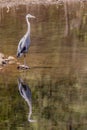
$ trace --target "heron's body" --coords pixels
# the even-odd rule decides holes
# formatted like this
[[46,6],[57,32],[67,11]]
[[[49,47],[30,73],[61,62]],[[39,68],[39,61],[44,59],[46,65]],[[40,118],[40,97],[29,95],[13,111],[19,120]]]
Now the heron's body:
[[30,38],[27,33],[27,35],[26,35],[25,33],[24,37],[20,40],[18,47],[17,53],[17,57],[21,57],[23,54],[27,53],[29,48],[30,42]]
[[29,111],[28,120],[30,122],[34,122],[36,121],[31,119],[32,109],[32,103],[31,99],[32,95],[31,96],[31,91],[28,85],[24,83],[22,79],[20,78],[18,78],[18,85],[19,91],[21,95],[25,100],[27,103],[29,107]]
[[18,45],[17,53],[17,57],[21,57],[24,53],[24,57],[25,55],[28,51],[30,44],[30,23],[28,19],[29,18],[35,18],[35,17],[29,14],[26,15],[26,20],[28,28],[26,33],[20,41]]

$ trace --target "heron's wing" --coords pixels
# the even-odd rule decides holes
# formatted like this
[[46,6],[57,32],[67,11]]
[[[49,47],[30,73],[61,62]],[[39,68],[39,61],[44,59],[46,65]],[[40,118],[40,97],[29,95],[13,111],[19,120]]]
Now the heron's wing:
[[24,47],[25,47],[25,43],[24,45],[26,37],[24,36],[20,41],[18,45],[18,49],[17,52],[20,53],[21,53]]
[[23,54],[23,53],[27,52],[30,44],[30,37],[29,36],[25,34],[24,36],[20,41],[18,46],[17,55]]

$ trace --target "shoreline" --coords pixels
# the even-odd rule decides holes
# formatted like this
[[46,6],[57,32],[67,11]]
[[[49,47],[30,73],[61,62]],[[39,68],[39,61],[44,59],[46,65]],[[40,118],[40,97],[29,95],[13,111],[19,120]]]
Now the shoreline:
[[59,4],[63,4],[65,1],[70,3],[75,2],[73,3],[80,2],[87,2],[86,0],[69,0],[71,1],[67,0],[45,0],[47,1],[43,0],[44,1],[40,0],[31,0],[33,1],[29,0],[24,0],[26,1],[22,0],[20,1],[16,0],[10,1],[12,0],[0,0],[0,7],[9,7],[21,5],[25,5],[32,4],[30,5],[34,4],[41,5],[41,4],[46,5],[50,5],[55,4],[55,5]]

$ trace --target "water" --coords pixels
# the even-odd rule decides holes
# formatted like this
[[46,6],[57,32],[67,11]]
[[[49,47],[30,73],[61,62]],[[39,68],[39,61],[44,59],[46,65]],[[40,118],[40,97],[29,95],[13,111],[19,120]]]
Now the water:
[[[87,11],[86,4],[74,3],[69,5],[65,4],[66,5],[50,5],[46,6],[42,5],[36,5],[24,6],[24,5],[12,7],[8,13],[6,8],[1,9],[0,20],[0,52],[4,53],[7,56],[11,55],[16,57],[16,52],[18,43],[21,37],[25,34],[27,27],[25,19],[26,14],[29,13],[37,17],[36,19],[30,20],[31,26],[31,45],[26,59],[27,63],[32,69],[25,71],[21,70],[17,70],[17,65],[15,64],[5,66],[0,72],[0,129],[3,130],[48,130],[87,130],[87,100],[86,102],[87,96],[87,51]],[[27,104],[24,100],[20,95],[18,90],[17,81],[18,77],[23,78],[28,85],[31,90],[32,96],[32,118],[38,121],[34,123],[29,123],[27,119],[29,109]],[[17,60],[23,64],[23,57]]]

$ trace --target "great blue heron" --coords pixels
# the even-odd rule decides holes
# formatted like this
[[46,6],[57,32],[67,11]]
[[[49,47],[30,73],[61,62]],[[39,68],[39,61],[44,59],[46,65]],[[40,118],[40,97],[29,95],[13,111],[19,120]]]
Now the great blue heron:
[[31,91],[28,85],[24,83],[24,81],[20,78],[18,78],[18,85],[19,91],[21,95],[25,100],[27,103],[29,107],[28,121],[31,122],[36,122],[36,120],[32,120],[31,118],[32,112],[32,106],[31,95]]
[[25,60],[26,54],[28,51],[30,44],[30,23],[28,19],[29,18],[35,18],[35,16],[30,15],[32,14],[27,14],[26,16],[26,20],[28,27],[26,34],[23,36],[18,45],[17,53],[17,57],[21,57],[24,53],[24,66],[25,64]]

